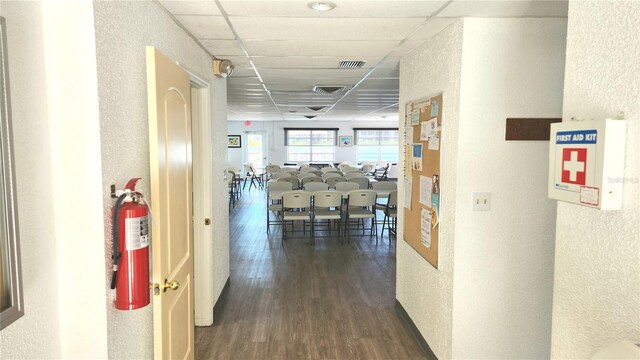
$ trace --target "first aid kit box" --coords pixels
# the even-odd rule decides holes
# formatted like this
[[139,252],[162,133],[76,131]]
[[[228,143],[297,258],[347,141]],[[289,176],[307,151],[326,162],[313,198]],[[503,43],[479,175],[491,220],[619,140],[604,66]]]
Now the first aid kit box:
[[604,119],[606,120],[572,121],[551,124],[549,159],[549,175],[548,194],[549,198],[603,210],[619,210],[622,205],[622,194],[624,174],[624,161],[626,124],[624,120]]

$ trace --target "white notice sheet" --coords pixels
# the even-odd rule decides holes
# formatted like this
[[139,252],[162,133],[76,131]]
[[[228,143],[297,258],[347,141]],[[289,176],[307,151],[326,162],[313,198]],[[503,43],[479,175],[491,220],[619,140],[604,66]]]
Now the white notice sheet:
[[404,207],[408,209],[411,209],[412,186],[412,176],[407,176],[409,177],[405,177],[404,188]]
[[421,208],[421,243],[428,248],[432,247],[431,246],[431,211],[427,209]]
[[420,195],[420,203],[430,208],[432,206],[431,195],[432,190],[433,182],[431,177],[424,176],[420,176],[420,187],[419,185],[420,192],[419,197]]

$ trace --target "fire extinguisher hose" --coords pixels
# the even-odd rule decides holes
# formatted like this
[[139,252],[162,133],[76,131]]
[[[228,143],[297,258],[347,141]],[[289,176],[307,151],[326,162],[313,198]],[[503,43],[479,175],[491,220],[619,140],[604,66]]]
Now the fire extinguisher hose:
[[118,197],[114,206],[114,210],[112,223],[113,251],[112,256],[113,268],[113,272],[111,282],[111,289],[115,289],[116,285],[116,281],[119,262],[122,255],[121,251],[119,247],[119,211],[122,204],[126,198],[128,194],[123,194]]

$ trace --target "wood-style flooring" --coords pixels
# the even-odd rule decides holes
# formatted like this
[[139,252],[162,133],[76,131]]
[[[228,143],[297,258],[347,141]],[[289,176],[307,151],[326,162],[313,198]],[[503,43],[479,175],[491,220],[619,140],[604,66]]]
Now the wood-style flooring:
[[308,238],[289,238],[282,244],[280,227],[272,227],[271,236],[267,237],[266,226],[265,192],[254,189],[244,192],[230,215],[230,287],[226,298],[219,310],[213,326],[196,328],[196,359],[427,359],[417,342],[395,311],[395,238],[389,239],[387,230],[376,246],[375,238],[352,236],[350,244],[344,244],[335,236],[316,239],[316,246],[311,246]]

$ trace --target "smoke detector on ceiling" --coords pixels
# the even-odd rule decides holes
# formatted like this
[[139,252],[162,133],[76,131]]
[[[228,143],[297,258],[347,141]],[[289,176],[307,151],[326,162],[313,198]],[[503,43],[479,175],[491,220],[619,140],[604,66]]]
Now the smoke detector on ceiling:
[[307,107],[307,108],[313,111],[317,111],[316,112],[321,110],[325,108],[325,106],[311,106]]
[[221,78],[225,78],[233,73],[234,67],[230,60],[222,59],[214,59],[213,62],[213,69],[214,75]]
[[314,92],[325,94],[335,94],[341,92],[343,92],[346,88],[346,86],[314,86],[313,89]]
[[304,115],[304,117],[308,119],[312,119],[318,116],[314,115]]
[[307,4],[309,8],[310,8],[317,11],[328,11],[333,10],[336,6],[337,5],[333,3],[328,1],[312,1]]

